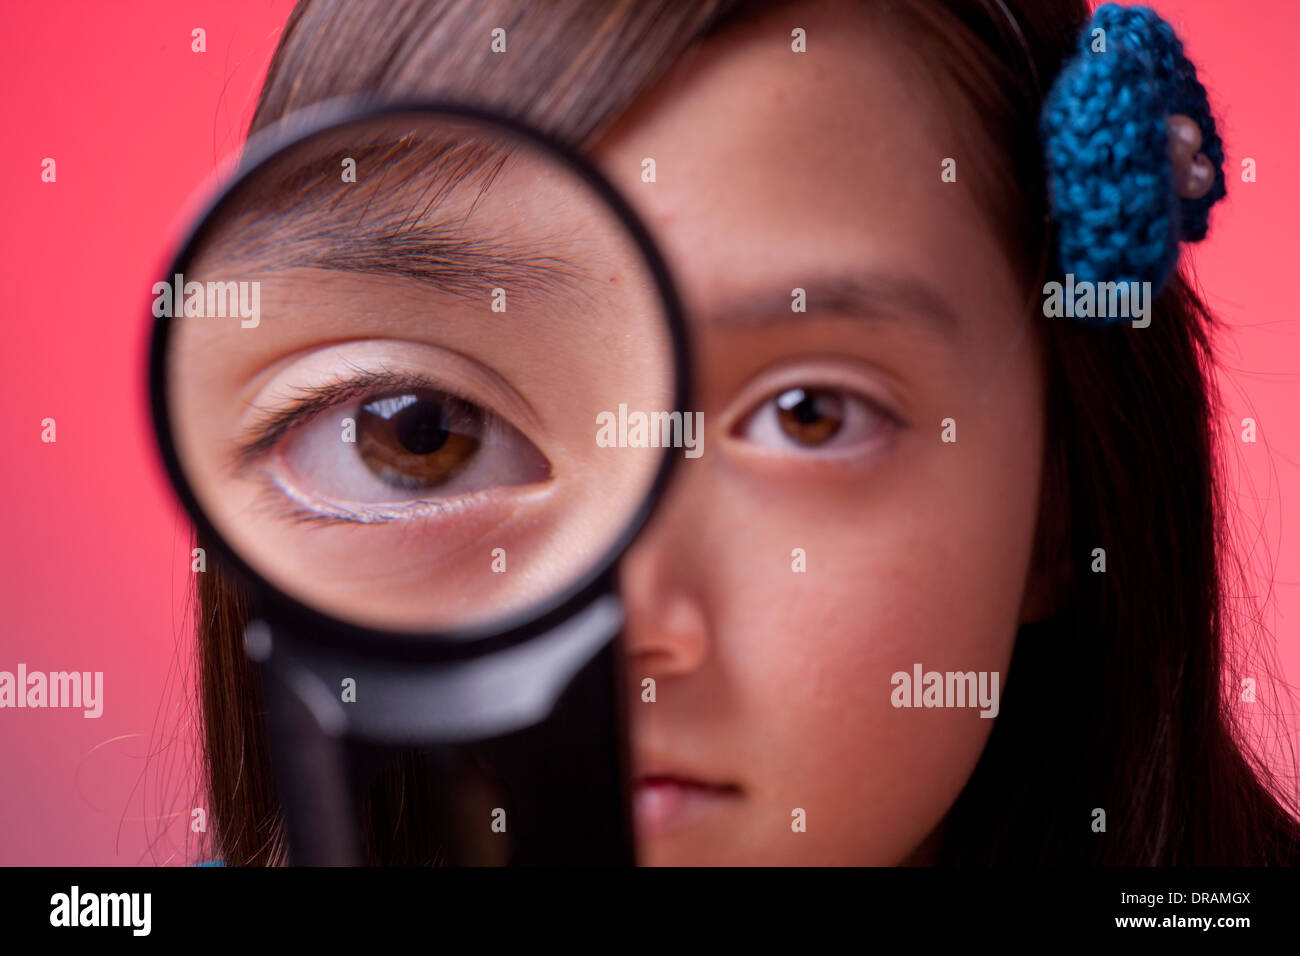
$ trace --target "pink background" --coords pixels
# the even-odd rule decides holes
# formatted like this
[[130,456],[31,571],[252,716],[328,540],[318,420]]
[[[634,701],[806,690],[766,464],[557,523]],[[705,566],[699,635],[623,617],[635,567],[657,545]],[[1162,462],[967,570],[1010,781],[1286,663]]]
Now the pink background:
[[[137,0],[131,3],[60,2],[7,4],[0,11],[0,99],[6,107],[0,165],[0,300],[6,310],[0,427],[4,545],[0,550],[0,669],[104,671],[105,711],[97,721],[70,710],[0,710],[0,864],[128,865],[184,862],[193,751],[182,692],[193,649],[188,619],[189,549],[187,525],[156,460],[145,401],[144,366],[149,293],[204,177],[237,146],[251,116],[254,96],[291,3],[287,0]],[[1229,198],[1216,212],[1211,237],[1193,257],[1206,296],[1231,331],[1220,345],[1230,434],[1239,435],[1243,415],[1257,419],[1261,441],[1228,448],[1257,595],[1287,681],[1300,683],[1300,415],[1300,321],[1293,308],[1295,224],[1300,222],[1300,125],[1293,121],[1300,6],[1292,0],[1166,0],[1152,4],[1178,27],[1211,92],[1228,148]],[[1248,155],[1258,163],[1258,183],[1240,183],[1240,161]],[[169,837],[151,844],[160,816],[179,812]],[[190,52],[192,28],[207,30],[207,53]],[[42,443],[40,422],[57,419],[57,444]],[[57,183],[40,181],[43,158],[57,160]],[[1264,689],[1259,712],[1287,708]]]

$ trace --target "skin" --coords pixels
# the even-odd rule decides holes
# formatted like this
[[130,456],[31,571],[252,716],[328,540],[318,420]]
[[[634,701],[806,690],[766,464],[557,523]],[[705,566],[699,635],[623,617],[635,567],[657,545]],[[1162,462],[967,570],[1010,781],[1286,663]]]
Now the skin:
[[[681,461],[674,484],[621,565],[636,772],[729,787],[665,832],[640,831],[644,864],[887,864],[925,861],[930,838],[971,774],[994,724],[972,708],[894,708],[892,675],[900,670],[1006,672],[1018,627],[1033,604],[1030,574],[1042,461],[1043,387],[1037,341],[1019,287],[968,178],[942,183],[940,160],[954,156],[963,172],[973,139],[950,114],[955,97],[930,86],[900,40],[842,7],[796,6],[710,41],[624,116],[593,154],[656,235],[686,302],[696,364],[694,410],[705,416],[704,454]],[[325,272],[264,275],[262,322],[254,329],[208,317],[186,322],[177,346],[175,398],[182,450],[201,500],[234,545],[279,586],[340,616],[404,630],[469,624],[476,607],[526,604],[541,577],[607,545],[650,475],[658,453],[596,447],[593,415],[625,401],[634,409],[665,408],[664,349],[634,254],[618,250],[589,263],[605,306],[592,312],[511,294],[508,317],[489,311],[485,295],[462,302],[408,279]],[[509,419],[551,467],[545,482],[525,467],[451,526],[425,518],[385,526],[295,524],[265,510],[265,483],[229,472],[230,442],[267,410],[338,366],[409,370],[448,381]],[[483,234],[520,236],[521,224],[543,224],[550,234],[523,237],[555,247],[555,236],[592,237],[581,207],[526,175],[519,190],[500,180],[463,223]],[[319,441],[288,443],[266,464],[349,510],[374,506],[375,495],[341,483],[340,407],[310,426]],[[841,429],[814,442],[782,425],[773,399],[796,388],[816,390],[844,412]],[[194,271],[202,278],[238,279],[274,263],[249,263],[217,250]],[[505,544],[512,574],[493,573],[489,550]],[[807,29],[811,53],[790,52],[791,25]],[[641,181],[643,158],[656,159],[657,182]],[[791,312],[792,289],[806,290],[806,313]],[[940,441],[944,419],[955,420],[957,442]],[[656,681],[655,702],[641,701],[643,679]],[[806,832],[791,830],[796,808],[806,815]]]
[[[622,566],[637,769],[737,787],[674,830],[641,840],[641,861],[650,864],[892,864],[926,859],[926,839],[939,825],[975,767],[994,723],[973,709],[892,707],[894,671],[1006,671],[1028,601],[1042,458],[1043,386],[1036,342],[1012,271],[966,181],[941,183],[940,160],[971,148],[940,124],[912,120],[944,112],[946,102],[895,57],[902,45],[870,24],[814,3],[710,42],[625,118],[596,151],[603,168],[646,218],[670,261],[690,311],[698,365],[697,408],[705,413],[707,454],[682,464],[674,485]],[[796,386],[834,388],[880,402],[906,423],[890,430],[875,421],[823,446],[803,446],[751,417],[779,392]],[[952,324],[937,326],[910,297],[873,303],[813,292],[821,277],[870,275],[921,282],[951,311]],[[787,37],[793,24],[806,27],[812,53],[793,55]],[[789,311],[794,287],[808,288],[807,314]],[[640,181],[642,158],[656,158],[657,182]],[[957,442],[941,442],[941,420],[955,419]],[[641,702],[641,681],[656,680],[656,702]],[[806,832],[791,832],[794,808],[806,811]],[[806,573],[791,570],[796,547],[806,552]]]

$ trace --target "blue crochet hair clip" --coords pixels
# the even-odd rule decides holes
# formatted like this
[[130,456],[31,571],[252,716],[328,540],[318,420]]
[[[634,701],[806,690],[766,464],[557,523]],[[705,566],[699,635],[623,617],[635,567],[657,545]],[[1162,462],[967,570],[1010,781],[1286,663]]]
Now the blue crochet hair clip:
[[1064,67],[1045,99],[1040,125],[1052,213],[1058,229],[1057,264],[1060,273],[1085,282],[1149,282],[1157,293],[1176,269],[1180,241],[1200,241],[1207,233],[1210,208],[1226,195],[1222,146],[1204,88],[1172,27],[1148,7],[1106,4],[1098,8],[1079,39],[1079,51]]

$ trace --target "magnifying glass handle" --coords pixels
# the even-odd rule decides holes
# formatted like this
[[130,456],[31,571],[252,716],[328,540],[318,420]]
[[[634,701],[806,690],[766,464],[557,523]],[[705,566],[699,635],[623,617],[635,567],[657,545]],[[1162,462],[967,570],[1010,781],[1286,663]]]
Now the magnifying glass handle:
[[262,685],[267,714],[267,731],[288,846],[289,864],[295,866],[357,866],[363,862],[357,812],[349,783],[350,773],[344,742],[321,726],[319,715],[311,706],[311,693],[304,694],[302,686],[294,687],[293,673],[262,665]]
[[510,736],[475,746],[473,752],[499,771],[513,797],[508,826],[512,833],[511,865],[628,866],[635,864],[624,686],[622,638],[607,643],[575,677],[545,721]]
[[[465,727],[433,721],[421,735],[406,727],[388,739],[376,731],[396,729],[385,719],[369,725],[338,705],[316,665],[287,654],[272,654],[269,630],[261,635],[251,629],[245,646],[260,665],[272,757],[284,818],[291,866],[347,866],[364,864],[360,807],[379,770],[400,756],[420,776],[422,797],[407,811],[419,815],[426,831],[441,834],[436,854],[440,862],[464,865],[506,863],[510,865],[619,866],[635,864],[622,636],[612,629],[594,646],[585,638],[566,647],[562,640],[554,644],[570,663],[551,662],[556,695],[539,719],[496,725],[498,732],[468,736]],[[362,685],[378,688],[388,707],[364,712],[391,718],[405,682],[373,676]],[[458,697],[447,684],[450,674],[434,672],[417,684],[428,691],[418,697]],[[468,674],[452,672],[461,694],[472,681]],[[504,687],[519,683],[511,674],[517,663],[496,667],[507,675]],[[537,684],[545,667],[539,659],[530,663]],[[414,710],[416,694],[406,700]]]

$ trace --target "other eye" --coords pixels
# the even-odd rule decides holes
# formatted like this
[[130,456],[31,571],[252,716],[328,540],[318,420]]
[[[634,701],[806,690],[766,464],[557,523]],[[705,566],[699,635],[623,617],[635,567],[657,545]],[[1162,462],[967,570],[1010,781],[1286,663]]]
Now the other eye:
[[786,389],[764,401],[742,420],[737,430],[741,437],[773,447],[813,449],[868,444],[879,439],[897,420],[870,400],[844,389],[800,386]]

